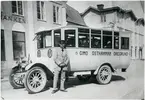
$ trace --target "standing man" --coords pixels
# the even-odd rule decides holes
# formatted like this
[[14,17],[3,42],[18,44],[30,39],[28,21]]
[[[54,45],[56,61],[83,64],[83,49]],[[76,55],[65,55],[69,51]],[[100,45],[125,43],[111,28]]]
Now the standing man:
[[54,75],[53,84],[53,88],[52,95],[54,93],[58,90],[57,85],[59,78],[59,73],[61,75],[60,80],[61,81],[60,84],[60,91],[65,91],[64,85],[65,79],[65,75],[68,68],[68,64],[69,60],[65,46],[65,41],[63,40],[61,40],[59,44],[60,48],[57,49],[55,53],[54,60],[54,61],[56,65],[54,69]]

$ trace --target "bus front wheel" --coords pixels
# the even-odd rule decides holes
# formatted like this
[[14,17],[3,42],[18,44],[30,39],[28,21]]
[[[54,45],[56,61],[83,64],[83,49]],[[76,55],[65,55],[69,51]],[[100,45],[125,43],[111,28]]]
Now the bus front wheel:
[[15,68],[12,69],[9,76],[9,81],[11,85],[12,85],[14,89],[24,88],[24,84],[22,80],[24,79],[22,78],[24,78],[22,74],[20,74],[19,69],[18,70],[16,66]]
[[103,84],[104,85],[110,83],[112,76],[112,72],[110,66],[106,65],[104,65],[100,67],[96,76],[96,78],[99,84]]
[[35,66],[37,67],[34,67],[28,71],[26,75],[24,84],[29,93],[36,93],[40,92],[45,88],[47,81],[47,77],[45,72],[42,68]]

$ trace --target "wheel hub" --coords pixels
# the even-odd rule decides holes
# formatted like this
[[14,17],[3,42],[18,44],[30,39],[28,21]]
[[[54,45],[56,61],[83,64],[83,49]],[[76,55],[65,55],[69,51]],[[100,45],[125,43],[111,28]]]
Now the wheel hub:
[[33,81],[35,83],[36,83],[40,81],[38,77],[36,76],[34,76]]
[[23,84],[24,75],[22,74],[17,74],[13,75],[14,77],[14,81],[18,84]]
[[109,73],[105,71],[103,71],[102,74],[104,76],[108,76]]

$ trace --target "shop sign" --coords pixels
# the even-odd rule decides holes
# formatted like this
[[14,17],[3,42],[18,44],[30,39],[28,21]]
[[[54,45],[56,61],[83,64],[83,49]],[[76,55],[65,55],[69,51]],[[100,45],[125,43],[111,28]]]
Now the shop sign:
[[23,17],[17,16],[11,15],[13,16],[6,15],[2,13],[1,14],[1,20],[6,20],[20,23],[26,23],[25,19]]

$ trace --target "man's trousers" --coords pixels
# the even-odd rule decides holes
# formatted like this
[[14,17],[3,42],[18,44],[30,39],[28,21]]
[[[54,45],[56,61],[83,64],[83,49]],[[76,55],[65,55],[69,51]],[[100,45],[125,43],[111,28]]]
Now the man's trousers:
[[[62,70],[59,68],[55,68],[54,71],[53,85],[53,89],[56,90],[57,90],[57,84],[59,80],[59,78],[60,78],[60,89],[64,90],[65,88],[64,87],[65,77],[65,73],[66,73],[62,68]],[[59,77],[59,73],[61,76]]]

